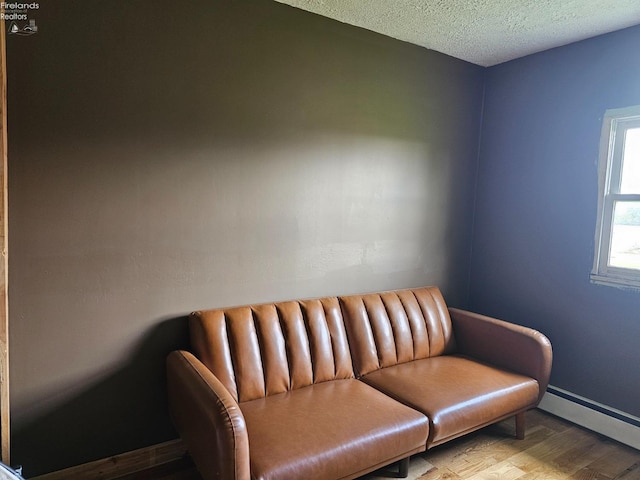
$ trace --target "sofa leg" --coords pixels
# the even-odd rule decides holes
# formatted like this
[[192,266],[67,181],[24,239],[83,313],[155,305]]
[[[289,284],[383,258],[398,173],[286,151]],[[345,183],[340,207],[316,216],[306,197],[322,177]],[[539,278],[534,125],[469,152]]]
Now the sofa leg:
[[516,414],[515,418],[516,430],[516,438],[522,441],[525,437],[525,430],[526,426],[525,417],[525,412],[521,412],[517,414]]
[[407,457],[399,461],[399,478],[406,478],[408,477],[409,469],[409,457]]

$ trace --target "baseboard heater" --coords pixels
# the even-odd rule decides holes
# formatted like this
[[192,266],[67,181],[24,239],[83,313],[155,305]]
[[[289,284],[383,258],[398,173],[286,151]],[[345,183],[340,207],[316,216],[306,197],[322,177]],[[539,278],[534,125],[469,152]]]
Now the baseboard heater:
[[637,417],[570,392],[550,385],[539,406],[540,409],[588,429],[640,450],[640,418]]

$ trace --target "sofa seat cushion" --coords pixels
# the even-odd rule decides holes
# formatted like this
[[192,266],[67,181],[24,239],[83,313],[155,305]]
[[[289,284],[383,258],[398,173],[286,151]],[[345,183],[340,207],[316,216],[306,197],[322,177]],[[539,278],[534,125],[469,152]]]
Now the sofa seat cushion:
[[420,413],[407,407],[354,378],[321,383],[283,393],[241,403],[240,407],[245,419],[249,441],[252,480],[344,479],[353,478],[418,452],[425,450],[428,433],[428,419]]
[[427,447],[433,446],[500,420],[537,405],[539,383],[534,379],[456,355],[448,355],[418,360],[381,369],[364,376],[361,380],[407,405],[425,414],[430,420],[430,434]]

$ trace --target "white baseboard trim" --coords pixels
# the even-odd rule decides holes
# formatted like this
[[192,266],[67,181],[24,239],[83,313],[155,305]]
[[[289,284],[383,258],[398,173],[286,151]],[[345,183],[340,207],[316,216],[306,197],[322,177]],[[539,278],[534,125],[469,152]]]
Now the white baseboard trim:
[[583,427],[601,434],[639,450],[640,450],[640,418],[567,391],[550,385],[538,408]]

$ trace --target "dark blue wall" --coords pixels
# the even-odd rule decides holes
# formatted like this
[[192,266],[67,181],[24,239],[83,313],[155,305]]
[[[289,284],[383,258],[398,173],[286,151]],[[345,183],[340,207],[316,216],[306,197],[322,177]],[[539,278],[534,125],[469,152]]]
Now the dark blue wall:
[[597,164],[602,118],[606,109],[640,104],[640,27],[634,27],[513,61],[487,69],[470,292],[470,308],[537,328],[549,336],[554,346],[554,365],[551,384],[638,416],[640,412],[640,293],[591,284],[589,276],[594,254],[594,238],[597,210]]

